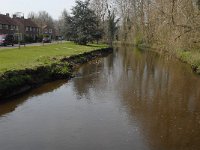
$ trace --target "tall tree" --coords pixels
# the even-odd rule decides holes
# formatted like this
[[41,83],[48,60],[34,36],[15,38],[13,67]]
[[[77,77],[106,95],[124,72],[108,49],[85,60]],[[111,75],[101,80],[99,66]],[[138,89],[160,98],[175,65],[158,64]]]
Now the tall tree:
[[71,18],[67,11],[64,9],[62,13],[60,18],[59,19],[57,24],[57,28],[59,28],[60,33],[65,39],[69,40],[69,37],[70,33],[69,35],[70,29],[70,19],[71,21],[70,17]]
[[70,27],[72,33],[71,36],[73,40],[79,44],[81,44],[85,45],[89,42],[93,41],[95,36],[97,32],[98,26],[98,21],[97,17],[94,12],[94,11],[89,8],[89,0],[83,1],[78,0],[76,1],[76,5],[72,10],[71,27],[71,29]]
[[34,12],[29,13],[28,17],[32,19],[41,29],[46,25],[49,25],[54,26],[54,21],[50,14],[48,12],[44,11],[39,11],[38,13],[34,13]]
[[113,44],[112,44],[116,35],[118,28],[117,23],[118,25],[119,19],[118,20],[114,11],[110,12],[112,11],[108,11],[108,20],[107,18],[108,24],[108,33],[109,45],[112,47]]

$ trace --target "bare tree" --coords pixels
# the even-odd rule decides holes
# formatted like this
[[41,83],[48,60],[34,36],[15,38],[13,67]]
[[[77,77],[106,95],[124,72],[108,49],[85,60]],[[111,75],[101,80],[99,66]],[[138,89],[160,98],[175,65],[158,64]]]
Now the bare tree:
[[168,0],[170,1],[161,0],[115,0],[121,21],[120,35],[121,41],[128,41],[137,44],[145,43],[145,44],[167,50],[180,49],[199,49],[200,45],[200,0]]

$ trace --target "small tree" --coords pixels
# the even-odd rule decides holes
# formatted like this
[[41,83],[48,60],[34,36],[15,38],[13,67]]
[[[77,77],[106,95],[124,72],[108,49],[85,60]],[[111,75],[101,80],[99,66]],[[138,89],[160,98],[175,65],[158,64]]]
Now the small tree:
[[112,47],[114,39],[116,35],[118,28],[117,23],[118,25],[119,19],[116,19],[116,16],[113,10],[112,13],[109,9],[108,14],[108,35],[109,45]]
[[67,11],[64,9],[62,13],[62,15],[59,20],[58,23],[57,27],[58,25],[60,32],[60,33],[66,40],[70,40],[69,36],[70,34],[69,30],[70,31],[71,18]]
[[102,39],[103,35],[103,29],[97,29],[93,36],[94,40],[96,40],[97,44],[98,44],[100,39]]
[[85,45],[89,42],[93,41],[94,39],[99,40],[99,39],[101,35],[100,30],[98,30],[98,23],[97,18],[94,12],[94,11],[89,8],[89,1],[87,0],[83,2],[83,1],[78,0],[76,1],[76,5],[72,10],[72,14],[70,26],[71,37],[76,43]]

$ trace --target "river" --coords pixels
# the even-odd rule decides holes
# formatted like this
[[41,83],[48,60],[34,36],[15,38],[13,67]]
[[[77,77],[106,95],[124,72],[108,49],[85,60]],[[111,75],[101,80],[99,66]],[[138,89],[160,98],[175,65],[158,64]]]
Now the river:
[[88,63],[80,67],[76,74],[76,77],[68,81],[58,81],[46,84],[23,95],[8,102],[2,102],[0,105],[0,149],[3,150],[196,150],[200,149],[200,77],[194,74],[189,66],[169,57],[163,57],[153,52],[137,50],[131,47],[119,47],[114,50],[114,53],[106,57]]

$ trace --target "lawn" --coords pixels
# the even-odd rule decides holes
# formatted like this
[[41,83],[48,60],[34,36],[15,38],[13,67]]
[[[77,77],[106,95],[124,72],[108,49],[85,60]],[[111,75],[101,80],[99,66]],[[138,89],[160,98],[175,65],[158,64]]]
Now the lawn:
[[51,60],[48,58],[69,56],[86,52],[107,47],[107,45],[102,45],[93,44],[86,46],[78,45],[71,42],[67,42],[63,43],[49,45],[30,47],[21,47],[21,49],[1,49],[0,54],[0,73],[2,73],[6,71],[23,69],[26,68],[32,68],[40,65],[44,65],[47,61]]

